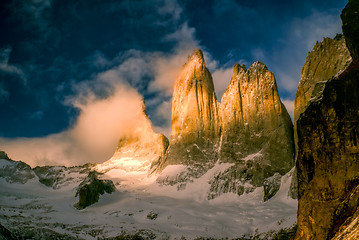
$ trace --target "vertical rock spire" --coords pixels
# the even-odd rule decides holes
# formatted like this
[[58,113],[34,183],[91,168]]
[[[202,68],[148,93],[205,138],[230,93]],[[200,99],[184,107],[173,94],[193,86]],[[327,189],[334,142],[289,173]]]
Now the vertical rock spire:
[[[219,194],[222,192],[235,192],[239,194],[250,191],[256,187],[263,186],[267,178],[270,178],[276,174],[276,184],[271,183],[271,190],[268,189],[265,200],[274,195],[279,188],[280,181],[280,177],[288,172],[294,166],[294,148],[292,123],[290,117],[280,99],[278,94],[276,82],[274,76],[262,62],[254,62],[248,70],[243,66],[235,65],[231,81],[222,97],[220,110],[221,126],[221,138],[219,154],[219,158],[221,162],[227,162],[236,164],[217,178],[217,183],[213,182],[213,194]],[[245,186],[250,186],[247,190]]]
[[202,51],[196,48],[182,69],[175,83],[173,92],[172,107],[172,113],[171,136],[170,145],[163,163],[161,169],[168,165],[179,164],[189,165],[192,164],[198,165],[202,172],[210,166],[207,165],[213,166],[215,161],[216,147],[219,137],[220,128],[218,112],[218,104],[214,89],[212,77],[205,65]]

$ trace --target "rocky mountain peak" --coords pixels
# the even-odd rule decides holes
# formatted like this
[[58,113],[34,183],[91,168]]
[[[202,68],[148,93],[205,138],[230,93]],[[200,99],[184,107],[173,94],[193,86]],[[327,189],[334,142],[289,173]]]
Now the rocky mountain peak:
[[183,67],[175,83],[173,92],[172,109],[171,142],[174,142],[180,139],[184,141],[183,137],[188,136],[188,141],[193,142],[197,137],[201,137],[201,135],[212,138],[218,135],[218,125],[217,100],[214,89],[214,86],[211,74],[205,66],[203,55],[201,50],[196,49]]
[[[280,100],[277,89],[276,81],[274,76],[263,63],[257,61],[251,65],[248,69],[238,64],[235,65],[231,81],[222,97],[220,109],[221,127],[221,138],[219,150],[219,158],[221,162],[227,162],[236,164],[216,179],[218,180],[216,193],[231,191],[240,194],[244,192],[252,191],[256,187],[263,186],[264,182],[268,182],[268,179],[275,175],[280,177],[286,173],[292,168],[294,163],[293,159],[294,155],[293,136],[292,124],[289,115]],[[276,191],[268,190],[268,192],[276,193]],[[234,178],[230,176],[237,176],[238,178]],[[229,188],[224,186],[232,186]]]
[[218,104],[214,88],[213,80],[211,75],[205,64],[202,51],[196,48],[182,68],[180,73],[175,81],[172,102],[172,112],[171,135],[170,144],[164,161],[160,168],[161,169],[168,165],[177,164],[181,164],[188,165],[196,162],[203,163],[201,172],[206,171],[203,169],[208,169],[207,164],[213,166],[215,161],[216,147],[219,137],[220,127],[218,111]]
[[188,58],[187,64],[189,62],[196,61],[200,62],[204,64],[204,58],[202,50],[198,49],[194,49],[192,53]]

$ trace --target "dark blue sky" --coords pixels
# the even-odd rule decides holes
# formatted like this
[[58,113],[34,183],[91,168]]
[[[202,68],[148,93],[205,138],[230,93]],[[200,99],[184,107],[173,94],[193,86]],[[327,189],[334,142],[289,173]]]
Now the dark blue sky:
[[[169,0],[124,1],[66,0],[15,0],[1,1],[0,10],[0,137],[10,138],[19,137],[38,137],[61,132],[72,127],[81,111],[74,107],[73,100],[83,93],[83,88],[95,98],[105,98],[111,96],[113,84],[96,81],[99,75],[117,68],[120,79],[144,96],[150,117],[156,126],[165,127],[169,125],[168,118],[159,107],[161,102],[169,102],[171,85],[162,80],[156,81],[160,67],[152,67],[152,63],[160,59],[176,59],[182,48],[185,54],[194,47],[201,47],[206,53],[206,60],[212,73],[218,70],[218,76],[225,76],[236,62],[244,63],[248,67],[254,61],[259,60],[263,62],[274,72],[282,99],[289,102],[294,99],[296,87],[300,77],[300,70],[307,54],[317,40],[321,41],[323,36],[332,37],[341,30],[340,13],[347,0],[305,0],[301,1],[263,0],[226,0],[222,1],[206,0],[201,1]],[[164,61],[162,69],[172,66]],[[219,78],[217,85],[223,88]],[[230,80],[224,79],[223,86]]]

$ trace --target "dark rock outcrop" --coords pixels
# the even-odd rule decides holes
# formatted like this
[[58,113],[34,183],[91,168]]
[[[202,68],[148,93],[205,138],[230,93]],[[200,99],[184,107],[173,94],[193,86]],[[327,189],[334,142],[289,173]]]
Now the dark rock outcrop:
[[341,16],[343,24],[342,26],[343,34],[345,35],[347,43],[347,47],[349,48],[350,54],[352,56],[353,60],[356,64],[359,62],[359,23],[359,2],[356,0],[349,0],[349,2],[345,8],[343,10]]
[[334,39],[328,38],[324,38],[322,42],[317,42],[310,53],[309,52],[304,65],[301,71],[301,79],[298,86],[295,99],[294,119],[295,139],[297,145],[296,123],[301,113],[303,113],[311,97],[316,84],[317,82],[326,81],[341,71],[345,70],[352,60],[348,49],[346,45],[346,41],[343,35],[338,35]]
[[[295,99],[294,120],[294,135],[296,154],[298,150],[297,121],[301,113],[303,113],[313,93],[316,84],[322,81],[326,81],[333,76],[345,70],[350,64],[352,59],[346,44],[346,40],[342,34],[338,34],[334,39],[324,37],[322,42],[317,42],[310,53],[309,52],[304,65],[301,71],[301,79],[298,86]],[[297,179],[295,174],[292,180],[291,195],[293,198],[297,198]]]
[[76,193],[76,197],[79,196],[79,202],[74,205],[77,209],[83,209],[99,201],[99,196],[104,194],[105,192],[107,193],[111,193],[115,191],[116,189],[112,181],[110,180],[103,180],[98,178],[99,173],[95,171],[91,171],[86,178],[79,186]]
[[357,239],[358,234],[357,213],[359,205],[359,113],[359,67],[357,63],[357,51],[359,43],[356,39],[359,35],[358,28],[358,21],[352,21],[358,17],[359,7],[358,1],[349,1],[342,14],[343,30],[353,61],[349,67],[341,74],[333,77],[327,81],[316,85],[313,91],[312,98],[304,112],[300,116],[297,123],[298,139],[298,156],[297,160],[298,180],[298,215],[297,220],[298,228],[295,239],[338,239]]
[[58,189],[73,183],[79,183],[83,181],[94,166],[93,164],[84,164],[86,165],[69,167],[61,166],[38,166],[33,169],[33,173],[34,172],[38,178],[40,183],[44,184],[45,186],[50,187],[54,189]]
[[[18,239],[15,235],[2,225],[0,223],[0,240],[16,240]],[[1,156],[1,153],[4,153],[2,152],[0,152],[0,159],[1,157],[3,160],[3,156]]]
[[29,180],[34,178],[35,176],[30,166],[25,163],[21,161],[14,161],[10,159],[4,151],[0,151],[0,177],[4,178],[7,182],[12,183],[20,183],[24,184],[25,183]]

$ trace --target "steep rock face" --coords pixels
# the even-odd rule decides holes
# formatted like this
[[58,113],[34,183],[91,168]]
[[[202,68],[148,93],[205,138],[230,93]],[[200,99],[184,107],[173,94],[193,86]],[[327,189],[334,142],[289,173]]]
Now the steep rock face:
[[[262,62],[254,62],[248,70],[243,66],[236,64],[234,70],[231,81],[226,91],[223,95],[221,102],[220,113],[222,129],[219,154],[219,158],[221,162],[230,163],[235,163],[232,167],[219,175],[217,180],[212,182],[212,188],[213,192],[219,194],[222,192],[235,192],[239,194],[253,190],[256,187],[263,186],[265,182],[270,184],[266,184],[268,194],[265,198],[272,196],[280,187],[273,185],[280,184],[280,176],[286,174],[294,165],[294,156],[293,127],[290,117],[280,99],[278,94],[276,82],[274,76]],[[274,181],[273,175],[277,176]]]
[[[317,42],[311,52],[309,52],[304,65],[301,71],[301,79],[298,86],[295,99],[294,122],[294,126],[296,130],[296,123],[301,113],[304,111],[307,104],[310,99],[315,86],[317,82],[324,81],[329,79],[339,72],[344,70],[351,62],[351,57],[347,47],[345,38],[341,35],[337,35],[334,39],[324,37],[323,42]],[[295,140],[297,143],[297,135],[295,129]]]
[[354,61],[357,63],[359,62],[359,50],[358,46],[359,38],[359,23],[358,25],[359,19],[359,11],[358,13],[359,6],[359,2],[355,0],[349,0],[349,2],[345,8],[343,10],[341,16],[343,24],[342,28],[343,32],[347,39],[347,46]]
[[133,135],[123,137],[119,141],[117,149],[111,159],[101,164],[98,164],[95,168],[97,171],[106,172],[112,169],[120,169],[126,172],[130,172],[139,171],[137,172],[153,171],[161,161],[168,146],[168,139],[162,134],[157,134],[153,131],[151,123],[147,116],[144,102],[142,106],[143,110],[143,116],[141,116],[144,120],[142,125],[137,127],[132,134]]
[[359,194],[350,195],[359,182],[359,149],[358,145],[359,139],[359,93],[352,89],[359,89],[359,69],[353,69],[338,77],[334,77],[321,86],[317,84],[317,88],[322,87],[322,91],[318,91],[318,95],[311,101],[308,107],[298,120],[298,156],[297,160],[298,180],[298,195],[299,199],[298,212],[298,228],[297,239],[326,239],[331,236],[337,226],[344,220],[351,215],[357,206],[358,199],[341,210],[340,206],[347,197],[359,199]]
[[[334,39],[324,37],[322,42],[317,42],[310,53],[309,52],[304,65],[301,71],[301,79],[298,86],[295,99],[294,120],[294,133],[296,156],[298,151],[297,121],[301,113],[303,113],[313,93],[316,83],[323,81],[325,81],[344,70],[351,62],[351,57],[348,49],[346,45],[346,41],[343,35],[338,34]],[[293,197],[297,198],[297,179],[295,174],[292,181]]]
[[[353,62],[343,73],[315,86],[311,100],[306,109],[300,117],[297,123],[298,129],[298,156],[297,160],[298,180],[298,209],[297,218],[298,228],[295,239],[342,239],[357,239],[359,228],[356,222],[358,216],[359,198],[359,117],[359,69],[356,52],[359,46],[359,42],[354,40],[359,36],[357,22],[352,22],[352,18],[348,19],[347,16],[355,15],[358,20],[359,4],[350,1],[342,12],[343,31],[348,42],[352,44],[349,48],[353,58]],[[357,29],[353,31],[346,31],[345,29]]]
[[219,137],[220,127],[218,111],[218,104],[214,90],[213,80],[210,73],[205,65],[203,54],[201,50],[196,49],[183,67],[175,83],[174,87],[172,105],[172,114],[171,137],[170,144],[164,160],[159,169],[163,170],[166,166],[179,164],[192,166],[191,170],[195,177],[202,174],[212,166],[213,166],[216,160],[217,145]]

